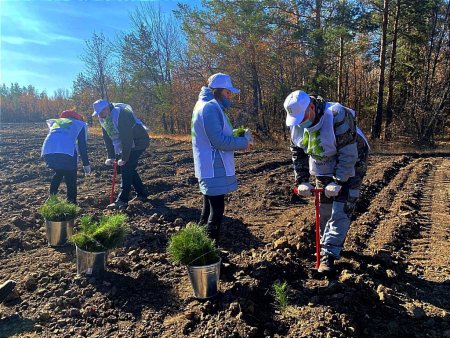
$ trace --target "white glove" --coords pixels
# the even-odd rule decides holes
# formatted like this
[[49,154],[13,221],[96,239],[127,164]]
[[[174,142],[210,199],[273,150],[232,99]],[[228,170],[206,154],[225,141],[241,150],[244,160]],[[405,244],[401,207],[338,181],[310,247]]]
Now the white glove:
[[122,166],[126,164],[126,161],[124,161],[121,159],[119,160],[118,160],[117,164],[120,166]]
[[254,141],[251,131],[248,129],[246,129],[244,135],[244,136],[247,140],[249,145],[253,145]]
[[301,183],[297,188],[298,191],[297,192],[298,195],[304,197],[308,197],[312,195],[311,189],[315,189],[314,188],[309,182],[303,182],[305,183]]
[[91,169],[90,165],[86,165],[88,166],[83,166],[83,168],[85,175],[90,175],[91,173]]
[[326,197],[328,197],[329,198],[338,196],[339,193],[342,187],[342,186],[332,182],[325,187],[325,192],[324,190]]
[[114,161],[114,159],[106,159],[104,163],[106,164],[104,165],[113,165]]

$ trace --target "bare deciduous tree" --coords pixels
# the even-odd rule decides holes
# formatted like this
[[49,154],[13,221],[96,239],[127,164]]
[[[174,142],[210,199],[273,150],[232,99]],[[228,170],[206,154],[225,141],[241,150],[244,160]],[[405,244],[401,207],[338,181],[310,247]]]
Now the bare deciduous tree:
[[99,95],[104,99],[109,100],[108,95],[108,78],[111,72],[112,58],[112,54],[113,50],[111,42],[102,34],[93,33],[91,40],[87,40],[84,53],[80,58],[85,63],[86,69],[86,76],[90,78],[98,92]]

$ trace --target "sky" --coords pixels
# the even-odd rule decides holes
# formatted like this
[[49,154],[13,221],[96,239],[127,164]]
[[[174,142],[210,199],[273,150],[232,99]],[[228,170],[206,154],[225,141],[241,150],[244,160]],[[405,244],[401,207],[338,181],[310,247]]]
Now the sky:
[[[78,74],[84,70],[84,65],[80,58],[84,52],[87,40],[91,39],[93,33],[102,33],[112,41],[119,33],[129,30],[131,25],[129,14],[139,8],[142,1],[135,1],[115,0],[111,1],[87,0],[52,1],[46,0],[0,0],[0,84],[5,83],[7,87],[16,82],[21,86],[33,85],[40,92],[45,90],[50,97],[56,89],[63,89],[72,90],[72,85]],[[194,3],[199,1],[185,0],[150,0],[146,2],[158,3],[162,11],[170,11],[177,8],[177,2]]]

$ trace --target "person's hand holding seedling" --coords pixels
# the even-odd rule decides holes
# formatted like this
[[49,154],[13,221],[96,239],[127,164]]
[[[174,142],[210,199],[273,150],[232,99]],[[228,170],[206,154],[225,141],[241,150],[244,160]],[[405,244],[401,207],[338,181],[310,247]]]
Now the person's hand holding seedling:
[[238,128],[233,130],[233,136],[236,137],[244,137],[245,133],[247,129],[245,127],[241,126]]
[[233,130],[233,136],[236,137],[244,137],[246,138],[248,142],[248,146],[247,149],[248,149],[252,146],[254,141],[251,131],[243,126],[241,126],[238,128]]
[[253,146],[254,141],[251,131],[249,129],[245,129],[244,137],[247,139],[249,147],[252,146]]

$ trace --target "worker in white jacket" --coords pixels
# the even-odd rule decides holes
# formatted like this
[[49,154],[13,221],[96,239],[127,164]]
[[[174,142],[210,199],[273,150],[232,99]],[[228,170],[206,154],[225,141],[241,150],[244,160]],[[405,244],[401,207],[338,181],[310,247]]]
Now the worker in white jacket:
[[298,194],[304,197],[310,196],[314,185],[310,183],[310,176],[315,176],[315,185],[319,188],[324,188],[324,192],[320,197],[321,239],[321,263],[318,272],[328,272],[334,270],[334,261],[340,257],[341,250],[349,228],[352,214],[359,195],[360,186],[367,169],[367,161],[369,146],[361,130],[356,127],[354,111],[338,103],[330,102],[325,102],[322,98],[308,95],[305,91],[298,90],[288,95],[284,103],[285,110],[287,111],[286,124],[290,128],[291,140],[291,149],[294,166],[295,178],[298,189]]

